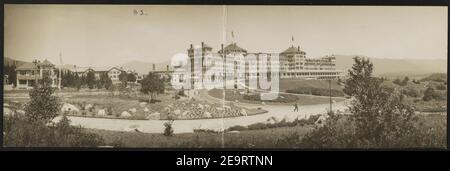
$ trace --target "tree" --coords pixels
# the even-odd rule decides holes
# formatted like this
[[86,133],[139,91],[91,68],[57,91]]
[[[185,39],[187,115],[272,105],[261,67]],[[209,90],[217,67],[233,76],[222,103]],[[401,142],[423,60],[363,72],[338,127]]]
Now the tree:
[[149,95],[149,102],[153,102],[154,98],[155,95],[157,94],[164,93],[164,83],[163,81],[158,74],[155,74],[151,72],[141,81],[141,89],[140,91],[144,93]]
[[402,82],[402,86],[408,85],[407,84],[410,79],[408,78],[410,77],[405,77]]
[[89,70],[86,76],[86,83],[89,88],[89,89],[93,89],[96,81],[95,78],[95,76],[94,72],[90,71]]
[[128,82],[132,83],[130,85],[132,86],[134,83],[134,81],[135,83],[137,78],[135,74],[135,73],[130,72],[130,73],[127,74],[127,82]]
[[119,79],[124,87],[128,86],[127,85],[128,80],[128,76],[126,72],[121,72],[120,76],[119,74]]
[[373,65],[369,59],[356,57],[354,59],[355,63],[349,73],[350,77],[346,82],[344,92],[354,97],[350,109],[356,128],[356,138],[362,143],[367,143],[382,147],[393,145],[388,143],[398,143],[394,139],[405,136],[410,132],[413,126],[411,121],[414,113],[413,109],[402,102],[404,97],[401,91],[387,89],[382,86],[382,82],[379,78],[372,77]]
[[424,91],[424,95],[422,99],[425,101],[430,101],[434,99],[435,93],[433,88],[430,87],[428,88]]
[[35,84],[34,88],[29,93],[30,97],[30,101],[26,104],[25,111],[26,116],[29,121],[35,122],[39,122],[48,123],[57,116],[61,106],[59,99],[55,96],[53,96],[54,90],[51,86],[51,80],[49,77],[49,75],[44,73],[43,79],[41,80],[39,84]]

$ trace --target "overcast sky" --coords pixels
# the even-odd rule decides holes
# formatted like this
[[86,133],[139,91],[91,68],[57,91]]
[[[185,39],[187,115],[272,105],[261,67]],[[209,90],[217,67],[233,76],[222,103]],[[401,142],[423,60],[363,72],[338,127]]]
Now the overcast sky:
[[[106,5],[98,6],[76,5],[5,5],[4,56],[20,60],[47,59],[57,64],[59,63],[58,53],[62,52],[63,63],[84,66],[107,66],[120,64],[135,60],[155,63],[168,61],[177,53],[185,53],[191,43],[199,44],[203,41],[213,47],[215,51],[219,50],[221,42],[229,43],[233,41],[250,52],[280,52],[292,45],[299,46],[306,52],[308,57],[318,57],[331,54],[354,54],[380,58],[447,59],[447,7],[412,7],[322,6],[154,6]],[[134,15],[134,9],[144,11],[145,15]],[[232,30],[234,34],[234,40],[230,35]]]

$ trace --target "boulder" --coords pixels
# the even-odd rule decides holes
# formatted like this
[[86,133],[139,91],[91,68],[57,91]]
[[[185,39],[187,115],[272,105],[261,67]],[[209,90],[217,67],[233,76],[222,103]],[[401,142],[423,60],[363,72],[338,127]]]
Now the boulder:
[[3,114],[6,116],[11,116],[15,113],[13,111],[8,108],[5,108],[4,106],[3,110]]
[[16,109],[16,113],[21,115],[25,115],[25,111],[23,110],[19,110],[21,109],[17,110]]
[[86,105],[85,105],[84,109],[87,110],[91,109],[93,106],[92,104],[88,104]]
[[138,104],[142,107],[144,107],[149,103],[146,102],[142,102]]
[[326,120],[328,117],[327,116],[329,115],[321,115],[315,122],[316,125],[323,126],[325,124]]
[[242,108],[240,112],[242,116],[247,116],[247,112],[246,109]]
[[211,118],[212,117],[211,113],[210,113],[207,111],[206,110],[203,114],[203,117],[207,118]]
[[175,116],[176,115],[180,115],[181,113],[182,112],[178,109],[174,111]]
[[128,111],[132,113],[136,113],[137,112],[136,108],[132,108],[128,110]]
[[105,116],[106,114],[106,110],[104,109],[100,109],[97,113],[97,115],[101,116]]
[[201,104],[196,105],[199,107],[197,108],[203,109],[205,107]]
[[79,109],[74,105],[68,103],[64,103],[61,109],[62,112],[79,112]]
[[182,114],[182,116],[186,116],[189,112],[190,111],[184,111]]
[[131,117],[132,116],[129,112],[125,111],[123,111],[120,116],[123,117]]
[[144,112],[149,112],[149,110],[146,106],[144,109]]
[[7,107],[11,106],[7,103],[2,104],[5,106],[3,107]]

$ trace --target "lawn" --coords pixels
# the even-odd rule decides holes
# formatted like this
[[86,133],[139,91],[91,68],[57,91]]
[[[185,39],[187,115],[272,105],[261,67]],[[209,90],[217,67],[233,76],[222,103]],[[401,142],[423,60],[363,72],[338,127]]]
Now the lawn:
[[[288,105],[296,103],[300,105],[304,105],[325,104],[330,102],[330,101],[329,97],[321,96],[305,95],[297,94],[299,95],[285,94],[282,93],[278,95],[281,96],[287,99],[290,99],[286,102],[277,102],[265,101],[266,104],[275,104],[275,105],[279,104]],[[226,90],[225,99],[228,101],[234,101],[238,100],[239,102],[255,104],[261,104],[262,101],[256,100],[252,100],[244,99],[244,95],[239,93],[240,92],[234,92],[234,90]],[[216,98],[223,99],[223,90],[217,89],[213,89],[208,91],[209,95]],[[337,102],[345,100],[344,98],[340,97],[332,97],[332,101],[333,100]]]
[[[325,80],[293,80],[281,79],[279,85],[280,91],[285,91],[300,88],[310,88],[312,87],[314,88],[327,89],[328,91],[329,87],[329,81]],[[332,80],[331,83],[331,89],[333,90],[337,90],[342,91],[343,87],[338,84],[337,81],[338,80]]]

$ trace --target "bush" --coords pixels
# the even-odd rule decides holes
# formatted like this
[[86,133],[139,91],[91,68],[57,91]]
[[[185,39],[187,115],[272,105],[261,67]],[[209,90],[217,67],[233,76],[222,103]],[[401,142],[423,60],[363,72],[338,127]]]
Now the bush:
[[256,124],[252,124],[248,126],[248,130],[255,130],[266,129],[268,128],[266,124],[264,123],[254,123]]
[[46,125],[41,122],[31,122],[19,115],[15,115],[10,117],[5,117],[4,128],[4,145],[10,147],[95,147],[104,144],[104,140],[99,136],[95,134],[86,132],[80,127],[71,126],[70,121],[64,116],[57,124],[53,123]]
[[244,126],[237,125],[235,126],[230,127],[225,131],[243,131],[248,130],[248,128]]
[[163,135],[168,136],[172,136],[174,131],[172,126],[173,122],[173,120],[170,120],[164,123],[164,127],[165,127]]
[[445,84],[442,83],[436,86],[437,91],[438,90],[446,90],[447,88]]

